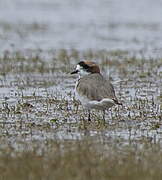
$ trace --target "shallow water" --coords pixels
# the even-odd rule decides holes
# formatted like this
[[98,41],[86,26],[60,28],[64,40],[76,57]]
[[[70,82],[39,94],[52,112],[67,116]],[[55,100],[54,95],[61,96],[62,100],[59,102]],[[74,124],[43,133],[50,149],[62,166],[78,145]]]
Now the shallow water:
[[[154,60],[153,64],[147,60],[147,64],[143,65],[145,70],[138,69],[136,64],[132,65],[130,69],[127,69],[127,64],[125,64],[127,70],[124,74],[120,68],[115,73],[112,66],[109,67],[110,76],[113,77],[112,83],[114,84],[117,96],[124,105],[123,107],[114,107],[106,113],[106,127],[102,126],[102,113],[97,111],[93,111],[92,116],[92,122],[87,124],[87,114],[80,105],[77,112],[74,92],[74,85],[77,78],[76,76],[71,76],[68,71],[67,73],[60,72],[37,74],[39,73],[28,73],[14,74],[3,77],[1,76],[0,92],[1,112],[1,134],[3,138],[7,138],[7,142],[14,144],[24,139],[28,142],[31,142],[35,140],[44,141],[47,139],[78,140],[90,136],[97,136],[110,142],[117,141],[117,140],[121,143],[128,144],[132,142],[140,144],[141,141],[158,142],[162,142],[162,131],[160,103],[160,88],[161,81],[158,64],[159,60]],[[152,73],[148,76],[146,73],[151,68]],[[102,71],[106,74],[107,74],[107,71]],[[17,67],[17,62],[14,63]],[[132,68],[135,71],[132,73]],[[118,81],[115,83],[115,78]]]

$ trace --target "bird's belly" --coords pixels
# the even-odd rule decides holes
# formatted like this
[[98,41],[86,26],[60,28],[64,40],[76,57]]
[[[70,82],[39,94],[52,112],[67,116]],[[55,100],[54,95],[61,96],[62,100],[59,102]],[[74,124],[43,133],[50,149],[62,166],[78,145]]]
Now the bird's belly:
[[101,110],[108,109],[114,105],[115,105],[114,101],[112,99],[106,98],[102,99],[101,101],[91,100],[90,100],[84,96],[80,96],[77,92],[76,94],[76,97],[79,99],[83,106],[85,106],[85,108],[90,109],[97,109]]
[[84,106],[89,106],[87,107],[94,109],[92,108],[102,110],[111,108],[114,104],[115,105],[116,104],[112,101],[114,100],[108,99],[103,99],[100,101],[90,101]]

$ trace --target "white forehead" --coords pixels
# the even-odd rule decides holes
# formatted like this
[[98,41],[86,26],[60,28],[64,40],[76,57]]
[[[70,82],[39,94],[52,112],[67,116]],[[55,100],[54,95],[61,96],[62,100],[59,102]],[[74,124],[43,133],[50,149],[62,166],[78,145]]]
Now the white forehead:
[[81,68],[82,67],[78,64],[76,67],[76,70],[80,70]]

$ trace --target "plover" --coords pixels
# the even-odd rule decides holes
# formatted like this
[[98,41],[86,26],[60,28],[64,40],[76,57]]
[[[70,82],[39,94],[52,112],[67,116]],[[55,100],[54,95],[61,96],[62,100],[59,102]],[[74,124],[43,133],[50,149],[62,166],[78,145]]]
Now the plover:
[[90,115],[90,109],[94,109],[103,110],[103,118],[105,121],[105,110],[115,105],[122,105],[122,103],[120,103],[116,97],[113,85],[109,82],[111,81],[105,79],[100,72],[99,66],[95,63],[90,61],[82,61],[77,64],[76,69],[75,71],[71,72],[71,74],[75,74],[77,73],[79,74],[79,78],[75,86],[75,92],[77,97],[85,108],[89,111],[88,118],[89,122],[91,120]]

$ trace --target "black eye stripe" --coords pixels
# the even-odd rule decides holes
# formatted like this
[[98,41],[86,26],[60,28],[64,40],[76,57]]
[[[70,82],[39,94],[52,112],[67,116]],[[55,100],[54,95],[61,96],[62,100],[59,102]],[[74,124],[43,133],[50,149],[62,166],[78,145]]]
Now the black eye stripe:
[[90,68],[87,64],[86,65],[84,61],[82,61],[78,63],[82,68],[83,66],[83,68],[88,70]]

